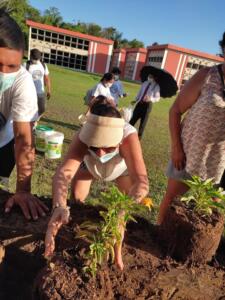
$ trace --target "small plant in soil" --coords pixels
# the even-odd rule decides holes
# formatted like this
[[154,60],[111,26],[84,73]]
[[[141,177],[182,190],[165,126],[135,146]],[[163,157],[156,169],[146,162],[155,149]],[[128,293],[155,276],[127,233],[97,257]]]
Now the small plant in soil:
[[90,243],[88,252],[85,254],[86,264],[84,271],[91,274],[93,276],[95,276],[98,268],[111,257],[111,262],[114,262],[114,248],[115,244],[121,242],[121,229],[125,229],[126,223],[131,220],[136,222],[132,215],[134,212],[137,205],[134,200],[125,194],[119,191],[117,187],[113,186],[108,192],[101,193],[101,199],[104,203],[106,207],[106,211],[100,211],[100,215],[103,219],[99,223],[95,223],[90,221],[87,221],[81,224],[77,235],[79,238],[83,238]]
[[204,181],[197,176],[193,176],[190,180],[185,180],[183,181],[190,189],[187,194],[187,196],[181,197],[181,201],[186,203],[188,207],[189,207],[201,215],[211,215],[216,208],[221,214],[225,214],[225,197],[224,192],[222,188],[216,188],[213,183],[213,179],[211,178]]

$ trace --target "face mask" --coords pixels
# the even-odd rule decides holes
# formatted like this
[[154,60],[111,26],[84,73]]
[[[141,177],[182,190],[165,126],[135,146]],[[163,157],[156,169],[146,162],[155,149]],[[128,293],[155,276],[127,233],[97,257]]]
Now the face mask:
[[105,86],[109,88],[114,84],[111,83],[106,83]]
[[119,75],[114,75],[114,79],[117,80],[119,80]]
[[97,160],[104,164],[105,163],[112,159],[114,157],[119,153],[119,149],[118,148],[114,151],[109,153],[107,153],[100,157],[96,154],[93,150],[89,149],[88,150],[92,157],[93,157]]
[[36,64],[40,61],[38,60],[33,60],[35,59],[31,60],[32,64]]
[[19,71],[11,73],[4,73],[0,72],[0,96],[3,93],[12,86]]
[[148,77],[148,82],[153,83],[154,81],[155,80],[151,77]]

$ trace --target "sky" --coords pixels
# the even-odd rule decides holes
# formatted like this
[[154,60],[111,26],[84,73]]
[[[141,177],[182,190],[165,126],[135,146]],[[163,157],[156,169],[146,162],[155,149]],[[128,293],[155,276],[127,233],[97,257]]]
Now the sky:
[[218,42],[222,37],[225,27],[225,0],[123,0],[49,0],[30,0],[29,3],[42,12],[50,7],[57,7],[59,10],[65,22],[75,22],[79,21],[89,23],[93,22],[103,27],[115,27],[118,31],[123,33],[122,38],[127,38],[128,40],[137,39],[143,42],[147,46],[155,42],[159,44],[173,44],[182,47],[200,51],[212,54],[216,54],[220,53]]

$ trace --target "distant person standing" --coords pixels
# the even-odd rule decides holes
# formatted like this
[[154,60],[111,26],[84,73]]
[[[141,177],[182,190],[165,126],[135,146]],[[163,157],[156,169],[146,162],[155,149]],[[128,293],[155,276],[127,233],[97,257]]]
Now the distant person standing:
[[143,132],[148,120],[150,112],[151,112],[152,108],[152,104],[159,101],[160,99],[160,87],[153,75],[149,74],[147,80],[143,82],[139,91],[136,97],[136,101],[137,103],[134,110],[133,115],[130,121],[130,124],[134,126],[136,122],[140,119],[140,124],[138,132],[139,139],[141,139]]
[[114,82],[110,88],[111,95],[112,95],[116,104],[117,106],[120,98],[126,97],[127,95],[128,94],[124,93],[123,86],[122,82],[119,80],[121,72],[119,68],[118,67],[114,67],[112,70],[112,74],[114,75]]
[[32,49],[30,52],[30,60],[27,61],[25,66],[27,70],[31,73],[36,89],[38,100],[38,109],[39,119],[44,112],[45,112],[46,108],[46,102],[45,87],[46,85],[47,93],[47,99],[50,99],[51,95],[51,85],[49,75],[49,71],[47,65],[42,61],[41,56],[41,52],[37,49]]

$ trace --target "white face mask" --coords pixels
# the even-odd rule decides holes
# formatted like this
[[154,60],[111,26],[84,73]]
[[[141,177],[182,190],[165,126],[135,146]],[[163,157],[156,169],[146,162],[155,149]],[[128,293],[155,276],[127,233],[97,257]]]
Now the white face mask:
[[4,73],[0,72],[0,95],[4,93],[4,92],[12,86],[19,71],[11,73]]
[[114,84],[112,83],[106,83],[105,86],[109,88]]
[[37,63],[41,60],[33,60],[35,59],[31,60],[32,64],[39,64]]
[[154,82],[154,78],[150,77],[148,77],[148,82],[153,83]]
[[99,162],[103,163],[103,164],[107,162],[117,155],[119,153],[119,149],[118,148],[114,151],[109,153],[107,153],[100,157],[96,154],[93,150],[89,149],[88,150],[92,157],[99,161]]
[[119,75],[114,75],[114,79],[117,80],[119,80]]

